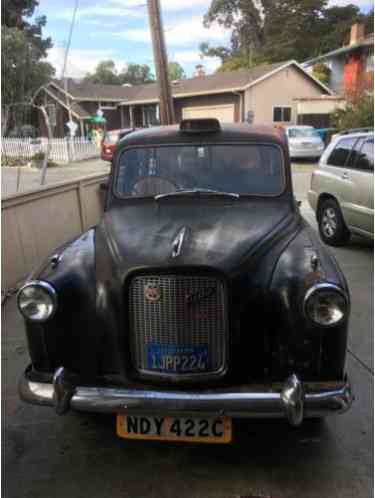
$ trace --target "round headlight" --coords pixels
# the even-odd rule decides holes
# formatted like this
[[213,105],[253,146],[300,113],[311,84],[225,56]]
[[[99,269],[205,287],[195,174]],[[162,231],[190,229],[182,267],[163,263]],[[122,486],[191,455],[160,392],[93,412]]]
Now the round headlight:
[[41,281],[31,281],[21,288],[18,294],[18,307],[22,314],[29,320],[39,322],[45,321],[51,317],[55,313],[57,306],[57,295],[55,290],[49,283]]
[[309,290],[306,295],[304,305],[305,313],[309,319],[321,326],[333,326],[339,324],[347,315],[349,307],[348,299],[342,290],[333,284],[318,284]]

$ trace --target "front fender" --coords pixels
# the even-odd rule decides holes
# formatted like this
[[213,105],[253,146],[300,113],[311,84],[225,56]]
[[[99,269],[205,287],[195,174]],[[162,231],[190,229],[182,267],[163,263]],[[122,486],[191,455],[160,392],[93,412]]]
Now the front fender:
[[327,328],[316,325],[305,316],[303,306],[305,294],[314,284],[328,282],[339,286],[349,298],[349,293],[346,281],[333,256],[322,244],[313,229],[305,222],[304,227],[290,243],[281,255],[275,268],[270,285],[270,294],[275,317],[273,335],[275,337],[273,357],[275,358],[272,370],[276,377],[285,376],[289,371],[293,371],[300,375],[302,379],[342,380],[344,376],[345,360],[348,330],[348,318],[337,326]]
[[47,258],[41,267],[30,275],[29,280],[37,279],[47,281],[56,289],[58,297],[58,304],[57,311],[51,319],[42,324],[36,324],[25,319],[26,331],[32,364],[37,371],[44,372],[53,372],[57,367],[62,365],[72,371],[84,376],[91,374],[97,370],[98,354],[97,356],[96,311],[95,243],[95,228],[90,230],[71,242],[63,246],[55,252],[53,257]]

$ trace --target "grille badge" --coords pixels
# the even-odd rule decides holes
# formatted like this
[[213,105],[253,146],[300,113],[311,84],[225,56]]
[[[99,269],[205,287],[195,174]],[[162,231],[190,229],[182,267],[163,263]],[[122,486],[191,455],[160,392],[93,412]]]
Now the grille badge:
[[144,294],[146,299],[151,302],[154,303],[160,300],[161,296],[161,292],[160,289],[157,285],[153,284],[146,284],[144,288]]
[[214,287],[207,287],[205,288],[199,289],[199,290],[186,295],[186,302],[188,305],[192,305],[201,301],[207,298],[208,298],[216,293],[216,288]]
[[183,227],[175,238],[172,243],[172,257],[174,258],[178,257],[181,253],[182,248],[187,229],[185,228],[187,227]]

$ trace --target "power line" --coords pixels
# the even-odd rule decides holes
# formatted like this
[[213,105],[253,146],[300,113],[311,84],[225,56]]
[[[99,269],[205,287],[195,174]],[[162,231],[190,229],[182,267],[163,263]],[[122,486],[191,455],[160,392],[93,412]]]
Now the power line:
[[71,43],[73,31],[77,13],[79,0],[75,0],[75,4],[74,6],[73,13],[70,26],[68,39],[65,52],[64,61],[63,65],[61,78],[64,78],[65,75],[68,58]]

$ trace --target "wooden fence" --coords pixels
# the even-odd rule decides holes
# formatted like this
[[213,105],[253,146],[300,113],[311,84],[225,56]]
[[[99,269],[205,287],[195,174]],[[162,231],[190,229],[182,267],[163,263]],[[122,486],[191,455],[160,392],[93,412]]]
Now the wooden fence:
[[104,202],[104,195],[100,188],[100,184],[108,179],[108,175],[99,174],[51,186],[43,187],[29,192],[11,195],[3,199],[1,208],[2,228],[1,238],[2,248],[2,292],[12,288],[23,279],[50,254],[58,247],[82,233],[99,222],[103,212]]
[[[55,138],[51,140],[50,145],[51,145],[49,158],[53,161],[64,163],[98,157],[100,152],[95,143],[80,137],[76,137],[70,140],[66,138]],[[2,163],[6,165],[8,157],[10,160],[19,159],[22,161],[30,161],[34,155],[40,152],[46,153],[48,145],[48,139],[43,137],[38,139],[26,138],[7,137],[2,139],[1,152]]]

